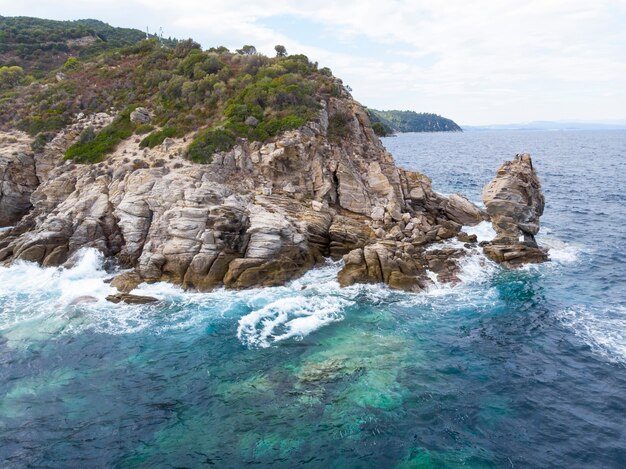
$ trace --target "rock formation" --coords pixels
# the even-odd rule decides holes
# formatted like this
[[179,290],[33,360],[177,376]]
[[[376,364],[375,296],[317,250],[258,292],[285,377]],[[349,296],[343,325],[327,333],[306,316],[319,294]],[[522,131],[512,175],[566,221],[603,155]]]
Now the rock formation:
[[[15,173],[10,164],[3,164],[0,179],[3,189],[0,205],[3,225],[17,223],[13,229],[0,233],[0,261],[27,260],[50,266],[68,263],[79,249],[91,246],[116,259],[121,267],[133,268],[111,282],[125,293],[141,282],[164,280],[201,290],[279,285],[299,276],[328,257],[346,258],[338,279],[343,286],[359,282],[385,282],[392,287],[416,292],[430,285],[432,276],[443,282],[458,282],[458,260],[466,250],[431,244],[458,236],[464,242],[476,241],[461,231],[463,225],[475,225],[489,216],[459,194],[446,198],[434,192],[427,176],[398,168],[373,132],[366,111],[346,94],[324,102],[316,120],[262,144],[240,139],[232,150],[213,155],[210,165],[195,164],[184,158],[188,138],[169,139],[154,149],[139,149],[139,138],[124,140],[104,162],[82,166],[63,160],[63,150],[79,137],[81,129],[109,122],[114,116],[82,117],[48,144],[39,157],[15,150],[20,142],[3,147],[2,159],[11,148],[10,161],[19,161],[21,172]],[[514,258],[523,261],[542,251],[534,245],[511,244],[513,226],[532,236],[544,204],[533,172],[525,169],[526,159],[520,158],[520,170],[502,170],[507,182],[499,178],[486,205],[492,217],[504,232],[485,251],[512,264],[512,253],[527,253]],[[338,114],[347,117],[347,137],[337,140],[329,135],[329,119]],[[527,209],[502,217],[507,200]],[[37,178],[37,157],[41,162]]]
[[30,146],[30,140],[26,134],[16,132],[4,133],[0,136],[0,227],[9,226],[20,220],[22,216],[28,212],[31,207],[30,197],[37,187],[39,183],[36,173],[35,158]]
[[529,154],[518,154],[513,161],[507,161],[498,170],[495,178],[483,189],[483,200],[496,232],[496,238],[483,247],[485,254],[494,261],[512,267],[527,263],[539,263],[548,260],[547,251],[538,246],[535,237],[539,230],[539,219],[544,209],[544,199],[539,181],[533,167],[531,158]]

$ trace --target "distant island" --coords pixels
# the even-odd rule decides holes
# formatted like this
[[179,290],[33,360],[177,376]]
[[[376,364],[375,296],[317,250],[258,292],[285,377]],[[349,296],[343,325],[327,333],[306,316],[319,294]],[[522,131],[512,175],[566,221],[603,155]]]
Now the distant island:
[[395,132],[463,132],[462,128],[453,121],[433,113],[419,113],[412,111],[403,111],[395,110],[381,111],[368,108],[368,112],[374,131],[380,136],[387,136]]
[[626,121],[600,122],[571,122],[549,121],[532,121],[534,122],[520,123],[500,124],[482,125],[478,126],[462,125],[463,131],[513,131],[533,131],[541,130],[545,131],[568,130],[621,130],[626,129]]

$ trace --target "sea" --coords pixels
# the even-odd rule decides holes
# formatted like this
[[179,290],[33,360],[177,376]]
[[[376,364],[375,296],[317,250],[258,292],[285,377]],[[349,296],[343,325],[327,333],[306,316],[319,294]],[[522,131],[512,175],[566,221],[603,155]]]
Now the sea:
[[[25,262],[0,267],[0,466],[4,468],[181,467],[458,468],[626,468],[626,131],[479,131],[474,132],[406,134],[382,140],[400,166],[430,175],[435,190],[443,194],[458,192],[481,204],[481,191],[503,161],[521,152],[531,152],[547,200],[538,242],[550,250],[551,262],[510,271],[477,254],[464,261],[460,285],[439,285],[420,295],[393,291],[379,284],[340,288],[335,278],[342,262],[329,262],[285,286],[241,291],[187,292],[166,283],[143,285],[135,293],[158,297],[159,304],[138,306],[109,303],[103,298],[112,291],[105,260],[96,250],[85,250],[73,268],[43,268]],[[483,240],[494,236],[490,224],[466,228]]]

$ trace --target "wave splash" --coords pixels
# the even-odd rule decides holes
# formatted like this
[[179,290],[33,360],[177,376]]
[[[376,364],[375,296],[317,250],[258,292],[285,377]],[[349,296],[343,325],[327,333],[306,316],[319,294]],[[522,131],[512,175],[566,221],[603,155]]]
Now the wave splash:
[[296,296],[276,300],[260,309],[240,318],[237,335],[242,343],[249,346],[268,347],[273,343],[279,342],[291,338],[301,339],[312,332],[326,325],[343,319],[342,310],[346,307],[354,303],[344,299],[331,297],[331,298]]
[[596,309],[584,306],[575,306],[563,310],[559,315],[562,322],[567,326],[590,347],[595,353],[612,362],[626,364],[626,306],[619,306],[600,309]]

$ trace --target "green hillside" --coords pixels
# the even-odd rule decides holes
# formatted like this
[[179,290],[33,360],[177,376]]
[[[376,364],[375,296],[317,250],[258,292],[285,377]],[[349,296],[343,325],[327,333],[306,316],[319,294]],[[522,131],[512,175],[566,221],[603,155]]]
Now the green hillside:
[[[17,65],[0,67],[0,74],[9,77],[0,88],[0,127],[21,129],[36,137],[34,149],[39,149],[80,113],[108,112],[113,108],[119,112],[114,122],[97,133],[92,130],[81,137],[79,142],[69,149],[66,156],[77,162],[97,162],[113,151],[119,142],[136,134],[142,138],[142,146],[152,147],[161,143],[165,138],[181,136],[198,131],[188,148],[188,158],[204,163],[214,151],[230,149],[239,137],[253,141],[264,141],[282,131],[300,127],[314,118],[321,107],[320,101],[342,93],[343,88],[327,68],[318,69],[318,65],[302,55],[287,55],[285,50],[271,58],[258,54],[253,46],[245,46],[233,53],[221,46],[204,51],[192,40],[164,43],[156,39],[144,40],[122,47],[109,47],[114,43],[131,42],[138,37],[131,31],[112,28],[118,36],[111,34],[105,52],[92,51],[88,56],[69,57],[65,62],[39,78],[20,75]],[[70,37],[83,37],[87,29],[97,23],[71,22],[50,22],[55,28],[59,26],[57,40]],[[149,108],[153,116],[151,125],[135,125],[130,122],[129,113],[138,106]],[[43,38],[32,30],[28,35],[33,51]],[[15,44],[18,36],[12,32],[4,34]],[[338,137],[341,129],[334,125]],[[103,23],[102,30],[110,30]]]
[[[101,21],[90,19],[71,21],[58,21],[27,17],[0,17],[0,66],[20,66],[26,73],[41,77],[47,72],[64,64],[70,56],[85,58],[94,56],[105,51],[134,44],[146,38],[146,33],[136,29],[113,27]],[[169,45],[174,45],[175,41],[169,39],[164,41]]]
[[462,132],[462,128],[453,121],[433,113],[419,113],[412,111],[400,111],[396,110],[382,111],[372,109],[368,109],[373,126],[379,135],[384,135],[396,132]]

